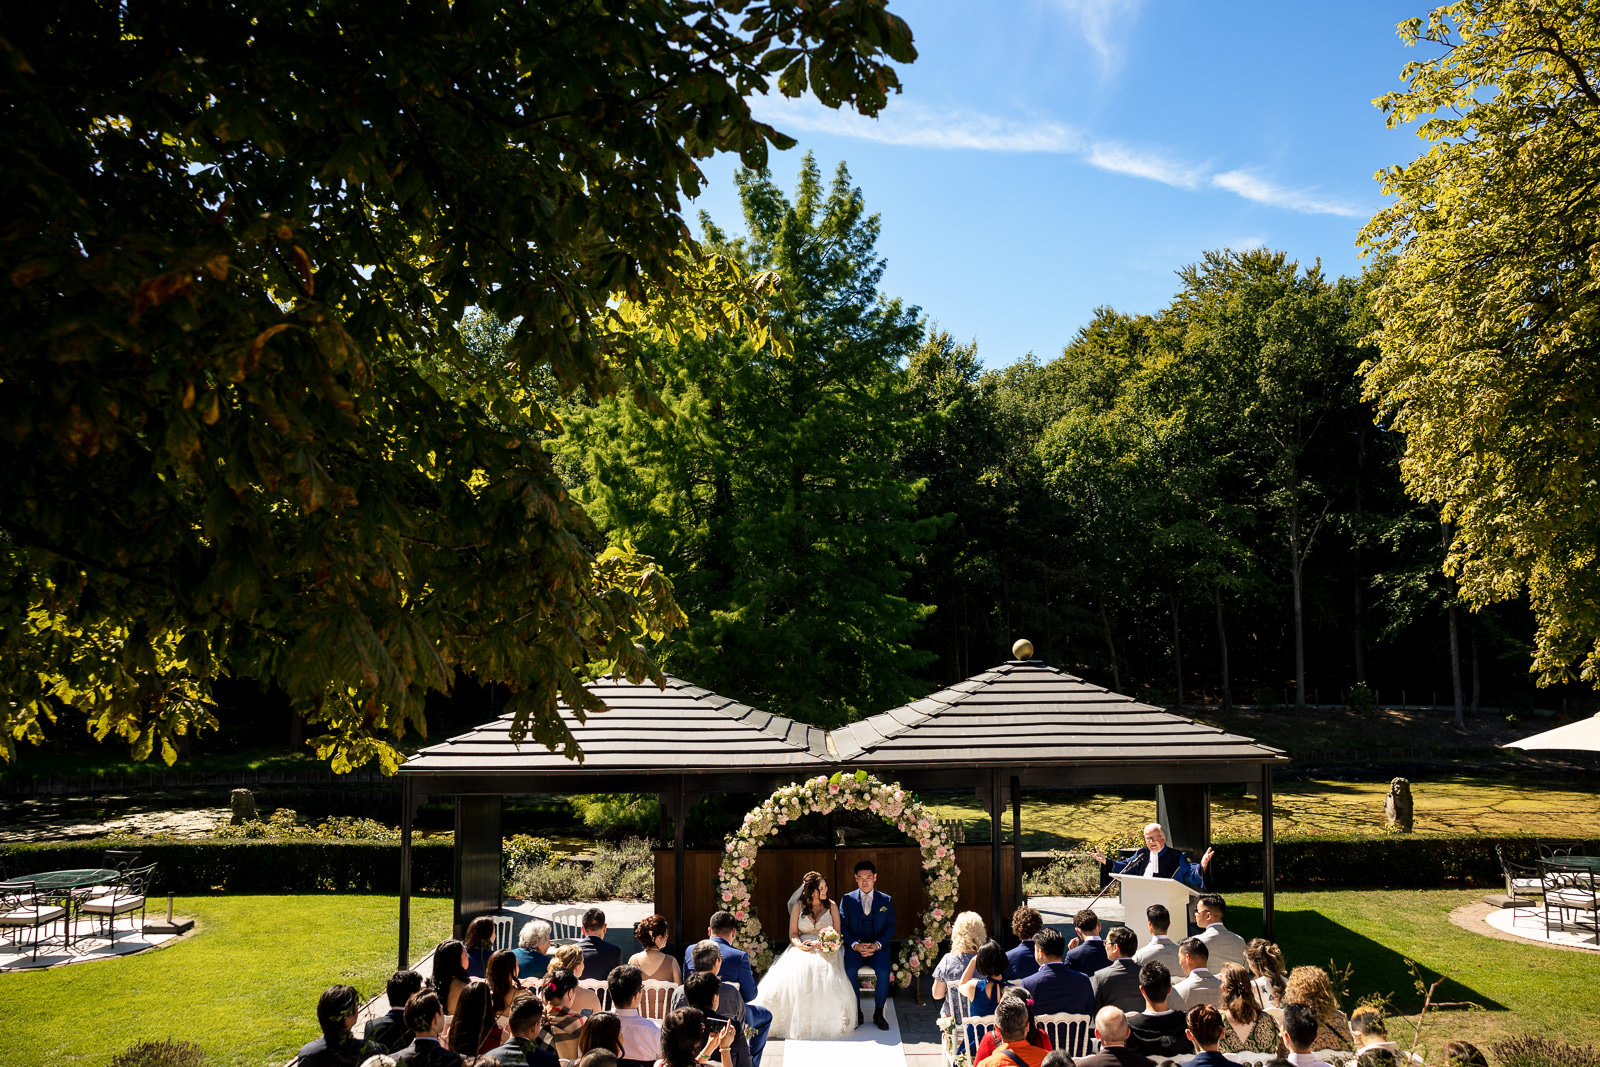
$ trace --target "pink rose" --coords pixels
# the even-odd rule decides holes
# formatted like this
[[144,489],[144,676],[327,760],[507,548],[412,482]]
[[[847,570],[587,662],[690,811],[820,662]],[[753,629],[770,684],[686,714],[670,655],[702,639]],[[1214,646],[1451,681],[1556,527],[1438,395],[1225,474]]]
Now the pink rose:
[[747,912],[743,910],[737,910],[734,914],[736,919],[742,921],[747,918]]
[[942,858],[947,855],[947,848],[941,846],[936,849],[936,856]]
[[831,794],[837,794],[841,791],[839,785],[835,783],[830,783],[828,787],[828,792]]
[[746,858],[741,858],[739,862],[740,868],[748,868],[750,861]]
[[918,821],[917,825],[919,829],[926,831],[931,827],[927,819],[923,819]]
[[932,913],[935,920],[942,919],[944,914],[943,909],[939,908],[935,908]]
[[779,816],[777,821],[779,825],[786,825],[787,821],[788,821],[787,816]]
[[732,892],[724,891],[721,895],[723,902],[730,902],[733,898]]

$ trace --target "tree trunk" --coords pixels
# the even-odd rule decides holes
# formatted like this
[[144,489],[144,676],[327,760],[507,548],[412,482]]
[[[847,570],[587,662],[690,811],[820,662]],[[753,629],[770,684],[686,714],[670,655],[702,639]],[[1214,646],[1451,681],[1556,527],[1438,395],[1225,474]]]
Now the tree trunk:
[[297,710],[291,712],[291,718],[289,736],[289,744],[291,751],[298,751],[304,747],[305,739],[305,721],[302,715]]
[[1175,668],[1177,685],[1176,690],[1176,709],[1181,714],[1183,707],[1183,679],[1179,617],[1179,605],[1176,587],[1174,585],[1169,592],[1171,606],[1173,630]]
[[[1462,680],[1458,617],[1456,601],[1456,581],[1447,574],[1447,606],[1455,716],[1455,726],[1465,727],[1464,695]],[[1448,552],[1450,537],[1450,525],[1444,522],[1441,527],[1444,549]]]
[[1225,627],[1220,585],[1213,585],[1220,662],[1222,710],[1225,714],[1232,711],[1230,672],[1228,656],[1228,647]]
[[1291,558],[1291,571],[1293,598],[1293,615],[1296,681],[1295,708],[1300,711],[1306,710],[1305,687],[1305,666],[1303,616],[1302,560],[1299,548],[1299,512],[1297,503],[1289,508],[1289,546]]
[[1103,597],[1099,605],[1106,640],[1111,660],[1111,667],[1113,675],[1114,689],[1121,694],[1123,688],[1119,671],[1117,653],[1113,638],[1112,630]]
[[1474,715],[1480,711],[1481,691],[1479,665],[1479,627],[1474,619],[1469,626],[1471,661],[1471,699],[1470,710]]

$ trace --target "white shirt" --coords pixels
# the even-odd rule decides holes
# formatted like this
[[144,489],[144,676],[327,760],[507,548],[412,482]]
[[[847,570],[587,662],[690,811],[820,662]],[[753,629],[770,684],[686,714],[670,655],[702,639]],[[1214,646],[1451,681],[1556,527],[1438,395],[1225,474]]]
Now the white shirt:
[[1158,859],[1161,849],[1151,848],[1147,848],[1148,857],[1146,869],[1147,873],[1152,875],[1158,870]]
[[617,1008],[614,1012],[618,1017],[621,1024],[622,1058],[638,1060],[653,1061],[661,1057],[659,1025],[653,1020],[641,1016],[638,1010],[633,1008]]
[[1326,1067],[1311,1053],[1305,1053],[1291,1052],[1287,1058],[1289,1063],[1296,1067]]

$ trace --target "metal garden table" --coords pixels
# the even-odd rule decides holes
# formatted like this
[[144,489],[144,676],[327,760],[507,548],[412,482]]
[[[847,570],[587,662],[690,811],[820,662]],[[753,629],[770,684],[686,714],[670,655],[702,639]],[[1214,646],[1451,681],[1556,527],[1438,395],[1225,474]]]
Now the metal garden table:
[[33,884],[38,895],[48,897],[58,902],[68,910],[65,931],[65,943],[70,946],[73,940],[72,935],[76,920],[74,915],[79,899],[74,891],[98,885],[108,885],[121,877],[121,871],[103,869],[68,869],[24,875],[14,880]]

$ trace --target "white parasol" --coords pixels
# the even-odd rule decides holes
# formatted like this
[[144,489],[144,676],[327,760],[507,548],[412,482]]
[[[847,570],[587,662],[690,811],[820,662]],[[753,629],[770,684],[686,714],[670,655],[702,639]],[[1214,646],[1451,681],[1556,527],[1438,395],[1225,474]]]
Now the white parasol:
[[1600,751],[1600,713],[1592,717],[1558,727],[1509,743],[1502,747],[1530,750],[1565,750]]

